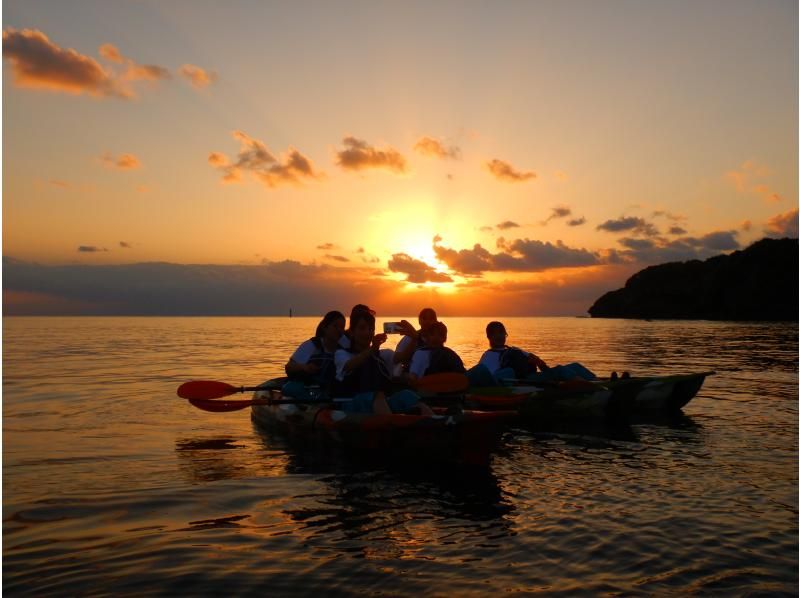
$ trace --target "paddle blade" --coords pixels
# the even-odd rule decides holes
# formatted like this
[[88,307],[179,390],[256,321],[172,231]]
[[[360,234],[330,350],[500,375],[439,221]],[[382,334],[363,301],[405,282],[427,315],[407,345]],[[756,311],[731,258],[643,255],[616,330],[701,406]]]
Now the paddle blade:
[[453,393],[465,391],[469,385],[466,375],[459,373],[441,373],[424,376],[418,380],[417,386],[418,390],[428,393]]
[[223,382],[213,381],[191,381],[183,384],[178,388],[177,393],[179,397],[187,399],[213,399],[227,396],[240,391],[242,389]]
[[202,410],[212,412],[227,412],[240,410],[252,406],[250,405],[265,404],[269,401],[261,400],[227,400],[189,399],[189,402],[194,406]]

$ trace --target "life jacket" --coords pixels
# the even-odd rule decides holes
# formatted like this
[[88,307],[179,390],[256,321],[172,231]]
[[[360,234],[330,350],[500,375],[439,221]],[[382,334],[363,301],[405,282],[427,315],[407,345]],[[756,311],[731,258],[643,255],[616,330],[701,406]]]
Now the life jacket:
[[536,367],[529,363],[528,357],[521,349],[514,347],[507,347],[501,350],[492,350],[495,351],[501,351],[500,362],[500,368],[513,368],[516,378],[524,378],[536,371]]
[[321,339],[316,336],[308,340],[312,342],[316,350],[314,354],[309,358],[308,363],[317,365],[319,369],[316,374],[295,374],[289,377],[291,379],[319,385],[323,388],[329,388],[335,379],[336,373],[336,368],[334,359],[335,353],[339,346],[332,352],[327,352]]
[[461,359],[456,352],[446,346],[434,349],[429,349],[430,353],[430,359],[428,367],[424,375],[442,373],[466,373],[466,370]]
[[[375,392],[380,391],[387,392],[391,390],[391,374],[381,356],[371,353],[369,358],[359,367],[345,375],[343,380],[334,379],[332,386],[332,393],[334,397],[351,397],[363,392]],[[346,350],[353,356],[358,353],[351,348]]]

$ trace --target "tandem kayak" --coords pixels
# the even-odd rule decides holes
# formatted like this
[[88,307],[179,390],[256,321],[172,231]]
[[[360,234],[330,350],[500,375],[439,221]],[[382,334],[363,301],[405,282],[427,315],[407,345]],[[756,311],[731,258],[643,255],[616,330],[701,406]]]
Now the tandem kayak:
[[714,372],[705,372],[690,374],[649,377],[636,377],[614,380],[600,380],[576,385],[568,382],[545,388],[530,386],[507,386],[472,389],[465,395],[464,406],[470,409],[493,411],[516,410],[522,418],[541,420],[619,418],[638,413],[667,412],[676,412],[683,408],[699,391],[706,377]]
[[297,402],[274,389],[255,391],[254,398],[267,402],[251,406],[251,419],[258,425],[276,428],[292,435],[312,436],[370,455],[380,454],[383,459],[450,461],[472,466],[488,466],[492,450],[496,447],[505,423],[516,416],[514,412],[457,411],[429,416],[406,414],[370,414],[345,412],[335,403],[318,404]]

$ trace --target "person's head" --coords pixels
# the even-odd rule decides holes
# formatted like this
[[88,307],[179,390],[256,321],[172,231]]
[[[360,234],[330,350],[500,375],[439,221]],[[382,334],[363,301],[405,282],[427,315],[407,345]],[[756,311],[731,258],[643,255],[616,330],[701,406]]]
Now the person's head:
[[353,322],[355,317],[360,313],[366,313],[374,317],[376,314],[375,310],[372,310],[369,306],[362,304],[357,304],[351,309],[350,318],[350,323],[347,329],[347,334],[350,335],[353,328]]
[[354,347],[362,350],[367,348],[371,342],[375,332],[375,318],[373,314],[368,311],[361,310],[356,312],[351,316],[349,332]]
[[425,339],[428,346],[429,347],[434,349],[443,347],[447,339],[447,328],[445,324],[437,321],[430,325],[425,334]]
[[492,348],[500,348],[506,345],[507,332],[504,325],[498,321],[491,321],[486,328],[486,335]]
[[344,332],[345,326],[345,317],[340,311],[328,311],[318,325],[316,331],[315,336],[319,338],[324,338],[329,341],[334,342],[339,340]]
[[431,308],[425,308],[420,311],[418,318],[419,324],[421,330],[427,330],[430,326],[438,321],[436,312]]

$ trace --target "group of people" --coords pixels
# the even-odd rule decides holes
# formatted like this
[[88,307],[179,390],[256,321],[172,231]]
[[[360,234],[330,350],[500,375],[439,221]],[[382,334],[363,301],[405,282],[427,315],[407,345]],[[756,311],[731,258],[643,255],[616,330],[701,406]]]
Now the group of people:
[[508,335],[502,322],[492,321],[485,327],[489,346],[477,365],[467,370],[457,353],[445,345],[447,341],[447,328],[432,308],[425,308],[418,314],[419,330],[406,320],[399,322],[399,333],[403,335],[395,350],[383,348],[389,336],[375,331],[375,311],[360,303],[352,308],[347,329],[345,317],[340,311],[329,311],[319,323],[314,336],[300,345],[284,367],[289,379],[282,388],[283,395],[312,400],[316,389],[321,389],[329,396],[351,399],[343,404],[343,410],[352,412],[384,414],[416,412],[427,415],[433,413],[414,390],[423,376],[440,373],[465,373],[471,387],[498,386],[509,380],[524,380],[538,382],[575,379],[592,380],[596,378],[593,373],[577,363],[552,368],[536,355],[507,345]]

